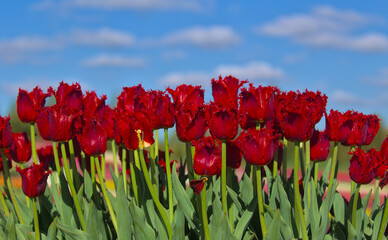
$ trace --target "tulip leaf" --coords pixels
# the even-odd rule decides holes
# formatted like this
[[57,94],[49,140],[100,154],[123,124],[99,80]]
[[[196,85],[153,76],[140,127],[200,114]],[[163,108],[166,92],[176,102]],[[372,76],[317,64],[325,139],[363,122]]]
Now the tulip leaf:
[[278,191],[278,192],[280,207],[279,205],[280,214],[284,219],[284,220],[288,226],[292,226],[292,220],[291,216],[292,212],[291,204],[288,197],[286,192],[282,184],[281,183],[281,179],[279,175],[277,176],[276,187]]
[[240,197],[244,203],[245,206],[249,205],[253,198],[253,186],[250,179],[246,173],[245,172],[240,182]]
[[378,236],[380,228],[382,217],[383,211],[379,210],[375,216],[374,220],[373,231],[372,235],[371,240],[376,240]]
[[[330,209],[332,208],[333,203],[336,189],[334,188],[336,187],[332,187],[328,192],[320,208],[320,224],[319,229],[317,232],[313,233],[313,236],[317,239],[322,239],[325,237],[328,226],[330,221],[329,216]],[[336,180],[335,179],[332,186],[336,186]]]
[[337,192],[335,195],[333,207],[334,213],[336,220],[342,224],[343,225],[345,225],[345,202],[341,194]]
[[331,169],[331,165],[332,159],[331,157],[326,161],[326,165],[322,173],[322,177],[321,178],[322,182],[328,184],[329,182],[329,174]]
[[16,240],[16,235],[15,222],[14,218],[13,213],[11,213],[8,219],[6,226],[6,231],[8,234],[7,239],[11,239],[11,240],[15,239]]
[[102,239],[101,231],[99,231],[97,220],[98,216],[97,215],[97,208],[96,208],[94,203],[92,202],[91,202],[87,220],[87,231],[89,234],[91,239]]
[[116,175],[113,169],[112,170],[112,166],[113,165],[109,164],[109,170],[113,181],[115,186],[116,192],[118,187],[118,183],[120,180],[121,179],[117,176]]
[[347,224],[348,235],[347,238],[350,239],[357,239],[357,233],[353,226],[352,225],[352,224],[348,219]]
[[310,195],[312,196],[311,198],[310,205],[309,216],[311,231],[313,233],[317,232],[318,230],[320,218],[319,210],[317,198],[317,193],[316,189],[315,184],[310,184]]
[[88,201],[90,202],[91,199],[93,194],[93,186],[91,178],[89,173],[85,170],[84,173],[84,185],[85,195]]
[[267,182],[268,192],[269,193],[273,192],[272,191],[272,187],[275,180],[273,177],[273,173],[272,172],[268,167],[269,166],[265,165],[263,167],[265,171],[266,175]]
[[140,208],[135,205],[133,201],[128,205],[133,219],[134,229],[134,238],[137,239],[156,239],[155,232],[153,228],[146,222],[145,214],[144,213]]
[[173,235],[173,240],[184,239],[185,237],[185,217],[180,205],[178,205],[174,214],[174,220]]
[[210,222],[209,227],[211,239],[227,240],[231,239],[235,239],[231,232],[230,223],[229,223],[227,215],[223,212],[221,204],[219,198],[215,198],[212,206],[213,208],[213,213],[210,219]]
[[380,209],[380,199],[379,188],[378,186],[375,190],[373,202],[372,208],[370,214],[371,218],[373,219],[376,214],[377,214]]
[[58,217],[56,217],[50,225],[48,229],[47,236],[47,240],[56,240],[57,232],[57,228],[55,224],[56,220],[57,222]]
[[237,194],[234,190],[227,186],[227,190],[228,194],[232,200],[240,215],[244,214],[243,213],[243,211],[240,201],[238,200],[238,196]]
[[72,226],[58,223],[59,222],[55,222],[55,224],[57,227],[59,229],[66,235],[75,240],[89,240],[91,239],[89,233],[82,231]]
[[132,219],[128,206],[128,201],[125,194],[123,181],[119,181],[118,183],[117,190],[116,195],[117,193],[116,202],[116,213],[117,217],[118,239],[131,239],[132,235],[131,228],[132,230]]
[[73,200],[69,191],[69,188],[65,177],[63,171],[61,171],[60,178],[60,188],[61,196],[58,203],[60,206],[60,211],[59,209],[61,216],[59,221],[65,225],[70,225],[73,217]]
[[235,235],[237,239],[242,239],[244,233],[249,224],[252,217],[254,213],[257,206],[257,197],[254,197],[251,202],[248,206],[248,207],[243,213],[239,221],[238,222],[236,227],[234,231],[234,235]]
[[270,239],[268,240],[276,239],[280,239],[280,225],[281,227],[280,220],[280,213],[281,212],[277,211],[269,226],[268,230],[267,228],[267,233],[264,239]]

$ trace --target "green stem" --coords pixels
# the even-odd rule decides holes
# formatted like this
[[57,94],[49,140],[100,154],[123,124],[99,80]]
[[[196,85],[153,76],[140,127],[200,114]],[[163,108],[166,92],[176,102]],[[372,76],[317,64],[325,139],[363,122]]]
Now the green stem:
[[186,142],[186,161],[188,173],[189,179],[189,181],[191,181],[195,179],[194,177],[193,162],[191,151],[191,144],[188,142]]
[[226,141],[222,141],[222,156],[221,175],[221,191],[222,205],[224,213],[225,214],[227,215],[228,214],[227,201],[226,182],[226,167],[227,169],[226,162]]
[[118,178],[119,175],[118,166],[116,152],[116,145],[114,140],[111,140],[111,144],[113,157],[114,169],[115,174]]
[[206,194],[206,182],[203,184],[205,184],[204,187],[201,192],[201,201],[202,211],[203,227],[205,235],[205,239],[207,240],[211,240],[210,235],[208,223],[207,209]]
[[39,221],[38,218],[38,214],[36,204],[36,199],[34,198],[32,198],[33,212],[34,224],[36,240],[40,240]]
[[386,229],[388,218],[388,203],[386,200],[384,206],[383,214],[379,230],[379,234],[378,235],[377,240],[381,240],[383,237]]
[[305,163],[306,165],[306,170],[308,171],[310,170],[309,166],[310,168],[310,140],[309,140],[305,142],[305,149],[306,159],[305,157],[306,161]]
[[65,145],[65,143],[61,143],[61,147],[63,164],[65,175],[67,179],[70,189],[75,206],[76,210],[81,226],[84,231],[86,231],[86,225],[84,219],[84,218],[79,202],[76,191],[70,176],[69,166],[67,160]]
[[257,190],[258,202],[259,216],[262,233],[262,238],[264,239],[266,235],[266,227],[264,213],[263,202],[262,183],[261,170],[261,166],[255,166],[256,177],[257,183]]
[[30,123],[31,142],[31,146],[33,161],[36,164],[38,164],[37,158],[36,145],[35,135],[35,131],[34,124],[36,123]]
[[5,201],[5,199],[3,193],[3,189],[0,185],[0,201],[3,207],[5,215],[8,217],[9,215],[9,209]]
[[140,171],[141,169],[141,167],[139,157],[139,153],[137,149],[133,151],[135,152],[134,153],[135,165]]
[[318,162],[314,162],[314,183],[316,188],[318,183],[318,178],[319,164]]
[[165,211],[159,200],[154,188],[153,188],[148,171],[144,158],[143,152],[142,148],[139,153],[140,157],[140,160],[142,168],[146,183],[151,195],[158,210],[161,216],[165,226],[168,233],[169,239],[172,239],[172,229]]
[[126,159],[126,153],[127,151],[124,147],[122,150],[122,168],[123,182],[124,186],[125,194],[127,194],[127,177],[126,170],[127,172]]
[[95,169],[95,163],[94,163],[96,159],[98,162],[98,157],[97,159],[93,158],[90,155],[90,160],[91,176],[92,184],[95,185],[95,174],[96,176]]
[[155,148],[155,157],[156,161],[158,161],[159,151],[159,131],[157,128],[155,131],[155,144],[154,142]]
[[70,158],[70,163],[71,169],[73,174],[72,175],[75,182],[75,185],[77,189],[81,186],[81,180],[80,180],[77,168],[75,161],[75,157],[73,141],[72,139],[68,141],[69,146]]
[[283,151],[282,168],[282,175],[285,180],[287,180],[287,168],[288,170],[287,163],[287,155],[288,151],[287,153],[288,142],[286,138],[283,138]]
[[337,163],[337,159],[338,151],[339,142],[334,142],[333,157],[331,168],[330,178],[328,187],[328,191],[329,191],[333,183],[336,167]]
[[278,170],[278,151],[276,151],[275,156],[273,160],[273,178],[277,178],[276,177]]
[[1,149],[1,156],[2,158],[3,172],[4,183],[5,185],[10,177],[8,161],[8,157],[5,155],[4,150],[5,149]]
[[138,195],[138,191],[136,177],[133,162],[133,151],[130,151],[129,154],[130,162],[129,160],[130,166],[130,172],[131,182],[135,198],[136,202],[137,205],[140,206]]
[[53,150],[54,157],[56,170],[58,174],[59,176],[60,174],[61,168],[60,166],[58,154],[58,151],[56,142],[52,142]]
[[105,201],[107,205],[109,213],[111,217],[113,225],[117,233],[118,230],[117,227],[117,222],[116,217],[111,204],[110,199],[108,195],[102,173],[100,167],[99,161],[97,160],[96,159],[95,163],[97,171],[97,176],[98,176]]
[[300,234],[300,230],[302,233],[302,238],[304,239],[308,239],[307,235],[306,228],[303,211],[301,203],[300,195],[299,190],[299,150],[300,152],[299,146],[300,146],[299,142],[295,142],[295,148],[294,155],[295,153],[294,162],[294,183],[293,181],[294,187],[294,209],[296,218],[296,222],[298,227],[298,231]]
[[356,228],[356,221],[357,217],[356,219],[357,213],[357,206],[361,184],[357,184],[356,190],[355,194],[353,198],[352,215],[352,225],[355,230]]
[[101,154],[101,165],[102,177],[102,181],[105,181],[106,177],[106,168],[105,155],[103,154]]
[[166,167],[167,181],[168,195],[169,209],[170,223],[174,222],[173,221],[173,198],[171,173],[170,162],[169,153],[168,134],[168,129],[166,128],[164,129],[165,145],[165,161]]
[[303,180],[306,174],[305,158],[304,149],[304,142],[300,142],[299,145],[299,152],[300,168],[302,175]]

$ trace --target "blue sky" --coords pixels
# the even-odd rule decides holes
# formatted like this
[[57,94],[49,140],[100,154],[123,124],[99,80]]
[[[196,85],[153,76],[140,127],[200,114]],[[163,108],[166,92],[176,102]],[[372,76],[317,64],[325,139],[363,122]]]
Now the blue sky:
[[231,74],[243,79],[247,79],[257,85],[276,85],[282,90],[320,90],[328,95],[328,109],[333,108],[343,111],[352,109],[368,113],[376,113],[388,124],[388,5],[383,1],[374,1],[373,5],[362,1],[259,1],[173,0],[76,0],[44,1],[6,1],[1,3],[0,14],[0,114],[5,116],[16,99],[19,87],[31,91],[36,84],[45,89],[50,86],[57,87],[60,81],[80,83],[83,90],[95,90],[99,94],[107,94],[109,103],[113,103],[123,87],[142,83],[146,89],[164,89],[167,85],[172,87],[184,83],[202,85],[206,90],[206,99],[211,99],[210,80],[221,75]]

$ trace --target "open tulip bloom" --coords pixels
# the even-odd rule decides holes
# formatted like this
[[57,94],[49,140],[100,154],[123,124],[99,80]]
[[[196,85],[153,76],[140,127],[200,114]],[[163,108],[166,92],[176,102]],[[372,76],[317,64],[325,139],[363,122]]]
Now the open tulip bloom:
[[[32,90],[20,89],[16,100],[17,116],[23,124],[29,124],[30,134],[13,132],[10,116],[0,117],[0,170],[3,174],[0,198],[0,239],[30,239],[32,234],[38,239],[291,239],[385,239],[388,217],[388,201],[380,202],[380,189],[388,185],[388,136],[376,147],[381,118],[374,114],[366,114],[352,110],[341,112],[334,109],[326,110],[327,96],[319,91],[282,91],[274,86],[260,86],[230,75],[210,79],[212,100],[205,102],[205,91],[202,87],[184,84],[162,90],[144,89],[142,85],[124,87],[118,97],[116,106],[107,106],[108,99],[105,95],[97,96],[95,91],[83,92],[80,84],[62,82],[56,87],[50,87],[45,94],[38,85]],[[348,174],[350,196],[343,197],[342,188],[337,188],[338,161],[345,161],[338,152],[341,147],[350,155]],[[16,178],[21,179],[21,188],[26,198],[21,201],[13,185]],[[361,186],[375,181],[373,193],[361,194]],[[164,131],[164,149],[159,149],[159,130]],[[55,96],[55,104],[46,106],[46,97]],[[316,125],[323,118],[325,130],[317,130]],[[367,204],[373,199],[372,207]]]

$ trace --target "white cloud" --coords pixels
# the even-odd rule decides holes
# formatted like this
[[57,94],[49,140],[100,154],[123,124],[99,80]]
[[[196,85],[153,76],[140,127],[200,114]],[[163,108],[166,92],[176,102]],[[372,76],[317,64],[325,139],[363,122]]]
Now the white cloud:
[[296,14],[280,17],[271,22],[266,23],[256,28],[256,32],[265,35],[276,37],[281,37],[288,38],[295,42],[304,44],[315,47],[322,47],[343,49],[366,52],[388,51],[388,37],[381,34],[368,32],[360,33],[363,27],[378,22],[378,19],[350,10],[339,10],[332,7],[325,6],[321,6],[306,14]]
[[130,57],[126,56],[114,55],[101,54],[96,56],[86,59],[82,62],[82,65],[88,67],[130,67],[132,68],[143,67],[146,63],[145,59],[138,57]]
[[183,84],[202,85],[209,85],[211,78],[210,74],[209,74],[202,72],[172,72],[161,78],[160,81],[165,85],[171,86],[175,86],[185,83]]
[[72,32],[70,40],[76,44],[87,45],[92,46],[115,47],[124,47],[134,45],[135,39],[132,34],[125,32],[120,31],[107,28],[103,28],[94,31],[88,30],[76,30]]
[[240,38],[237,34],[232,28],[225,26],[220,26],[200,27],[192,27],[185,29],[166,35],[162,40],[164,44],[171,45],[192,45],[205,48],[223,48],[231,46],[236,44],[240,42]]
[[243,79],[247,79],[252,81],[257,80],[268,80],[279,79],[284,76],[283,72],[280,68],[274,67],[267,63],[263,62],[251,62],[245,65],[222,65],[215,69],[216,75],[224,75],[222,76],[231,75]]
[[331,100],[338,104],[351,105],[356,106],[361,105],[365,105],[366,103],[366,102],[362,100],[353,93],[348,92],[343,90],[338,89],[334,91],[329,98]]

